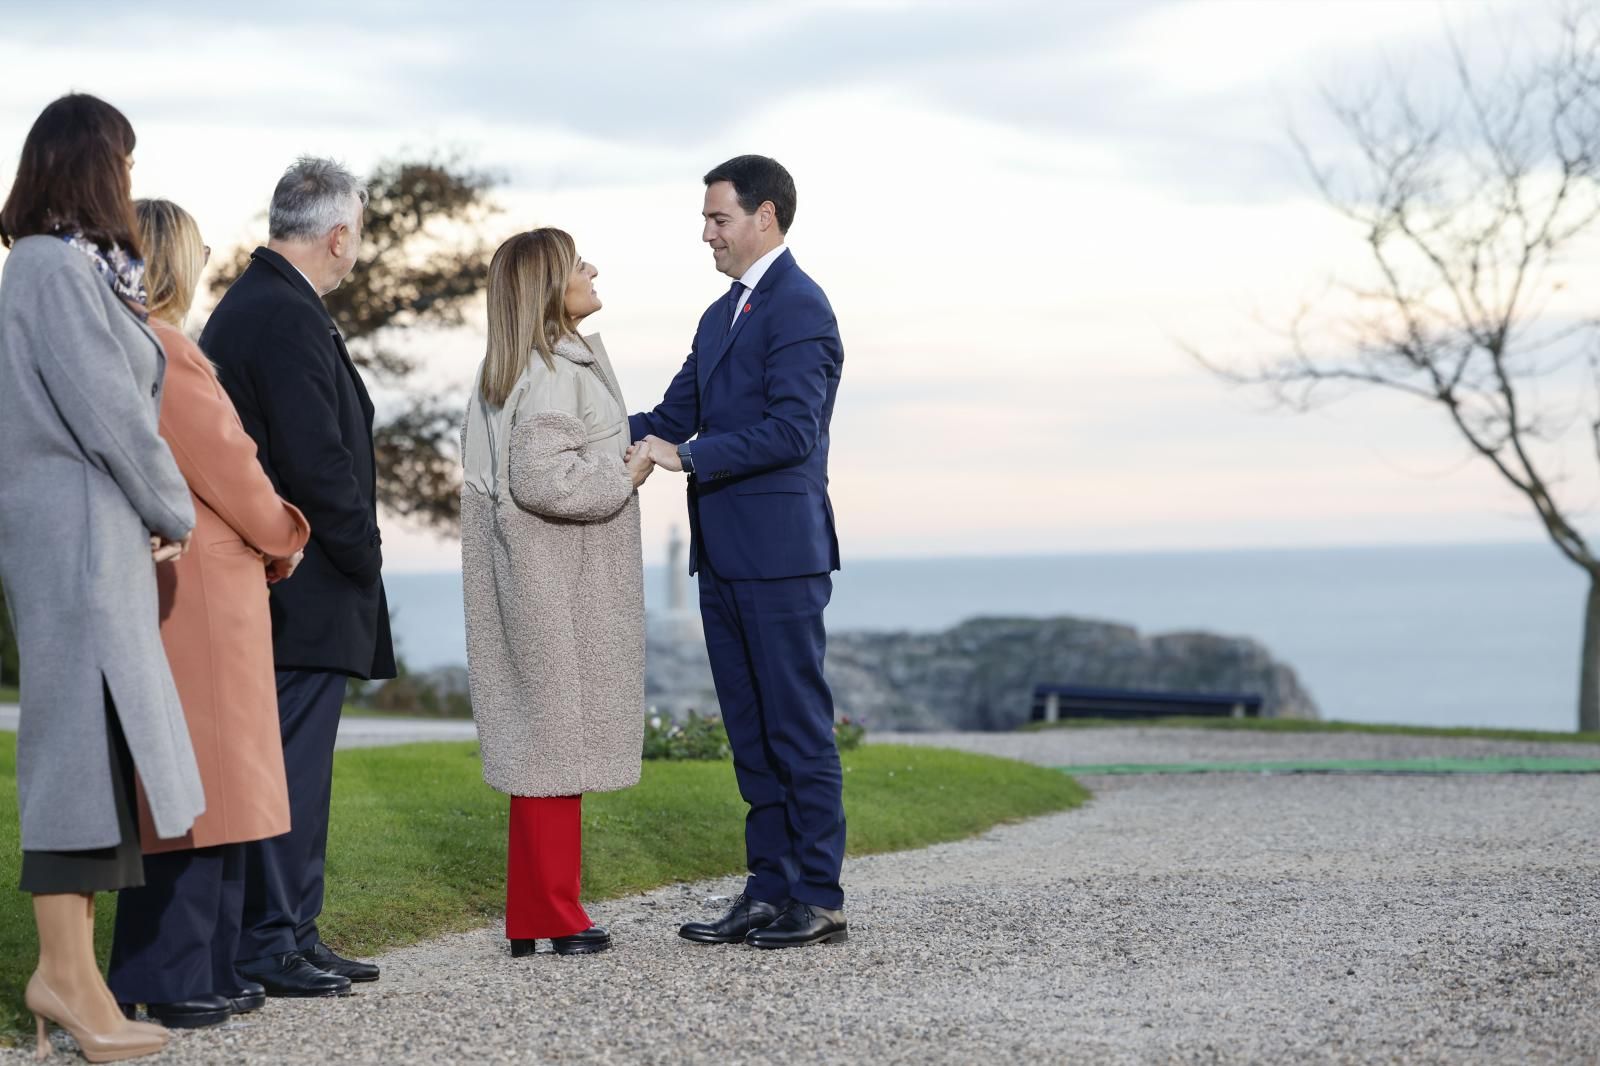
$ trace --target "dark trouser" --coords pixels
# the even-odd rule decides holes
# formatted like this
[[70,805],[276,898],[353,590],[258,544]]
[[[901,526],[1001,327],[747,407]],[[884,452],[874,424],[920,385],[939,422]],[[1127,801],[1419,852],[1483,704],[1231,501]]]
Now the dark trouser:
[[211,994],[231,995],[240,986],[233,967],[239,936],[244,893],[244,844],[230,844],[144,856],[145,886],[120,892],[107,983],[120,1003],[171,1003]]
[[278,671],[276,675],[280,722],[291,815],[290,832],[246,845],[245,902],[237,959],[244,962],[312,947],[319,939],[316,921],[322,910],[333,757],[346,683],[345,675],[323,671]]
[[510,797],[507,882],[506,935],[508,939],[537,939],[569,936],[587,929],[593,924],[579,901],[581,886],[581,795],[558,797]]
[[746,824],[748,896],[775,904],[790,899],[835,910],[843,905],[843,894],[839,882],[846,841],[841,769],[833,732],[833,701],[822,670],[826,639],[822,616],[831,596],[831,576],[824,574],[773,580],[723,580],[702,563],[699,579],[701,609],[713,678],[732,749],[736,777],[742,797],[750,806]]

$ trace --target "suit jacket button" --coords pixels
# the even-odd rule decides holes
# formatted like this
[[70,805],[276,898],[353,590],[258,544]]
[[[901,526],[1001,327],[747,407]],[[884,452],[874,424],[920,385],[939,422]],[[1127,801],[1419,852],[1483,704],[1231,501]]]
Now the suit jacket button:
[[704,435],[707,431],[707,425],[703,423],[698,426],[698,435]]

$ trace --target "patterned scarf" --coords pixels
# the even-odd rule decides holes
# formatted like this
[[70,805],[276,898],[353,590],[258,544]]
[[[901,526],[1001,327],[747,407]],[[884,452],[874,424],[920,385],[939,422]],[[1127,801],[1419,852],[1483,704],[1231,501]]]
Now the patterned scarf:
[[144,283],[144,261],[132,256],[114,243],[108,253],[78,230],[59,234],[64,242],[88,256],[96,271],[141,321],[148,321],[147,292]]

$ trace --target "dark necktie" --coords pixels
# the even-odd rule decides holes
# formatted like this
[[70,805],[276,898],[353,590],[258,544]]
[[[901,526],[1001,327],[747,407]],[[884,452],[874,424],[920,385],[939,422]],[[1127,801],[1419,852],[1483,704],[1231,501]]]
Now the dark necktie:
[[733,322],[736,320],[736,311],[744,286],[742,281],[736,280],[732,285],[729,292],[723,302],[723,321],[725,332],[731,332]]

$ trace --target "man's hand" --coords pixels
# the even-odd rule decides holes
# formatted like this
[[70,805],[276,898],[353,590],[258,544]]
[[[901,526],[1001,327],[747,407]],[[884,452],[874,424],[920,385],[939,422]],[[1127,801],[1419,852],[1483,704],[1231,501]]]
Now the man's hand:
[[670,443],[655,436],[651,435],[646,437],[642,443],[647,450],[651,459],[656,465],[668,470],[676,472],[682,472],[682,464],[677,452],[678,445]]
[[304,557],[304,551],[298,551],[288,557],[271,558],[266,561],[266,580],[269,585],[285,580],[293,574]]
[[642,442],[637,442],[626,450],[626,466],[631,477],[634,488],[640,487],[653,471],[654,467],[648,447]]
[[150,540],[153,561],[157,564],[177,559],[187,552],[191,546],[193,534],[191,530],[180,541],[172,541],[159,535],[151,535]]

